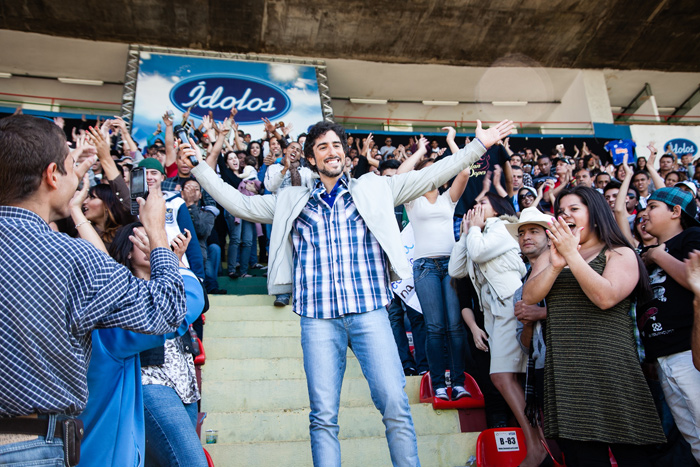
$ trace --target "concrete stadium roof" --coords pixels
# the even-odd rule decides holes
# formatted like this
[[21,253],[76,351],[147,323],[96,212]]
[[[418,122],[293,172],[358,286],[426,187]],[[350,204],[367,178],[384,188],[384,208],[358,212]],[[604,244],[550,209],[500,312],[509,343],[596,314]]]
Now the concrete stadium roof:
[[612,68],[624,70],[640,69],[685,72],[700,72],[700,8],[696,0],[666,0],[646,1],[624,0],[493,0],[488,2],[473,0],[312,0],[202,0],[124,0],[119,2],[61,1],[42,0],[26,1],[11,0],[0,6],[0,28],[91,40],[212,50],[226,52],[271,54],[364,60],[394,63],[440,64],[466,66],[534,66],[564,68]]

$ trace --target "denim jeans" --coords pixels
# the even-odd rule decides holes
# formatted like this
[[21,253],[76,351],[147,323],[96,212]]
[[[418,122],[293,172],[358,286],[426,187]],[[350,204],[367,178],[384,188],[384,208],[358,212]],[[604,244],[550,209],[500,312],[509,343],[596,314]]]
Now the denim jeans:
[[[395,294],[394,297],[388,308],[388,314],[394,337],[397,346],[400,359],[404,370],[413,369],[419,372],[427,371],[429,370],[426,352],[426,336],[425,323],[423,315],[406,304]],[[410,354],[409,344],[404,323],[404,316],[407,316],[410,322],[415,352],[415,358]]]
[[221,247],[215,243],[207,245],[207,260],[205,264],[205,278],[204,282],[207,292],[210,292],[219,288],[218,279],[218,271],[221,264]]
[[241,241],[241,248],[240,255],[237,260],[240,264],[240,274],[242,275],[247,274],[251,260],[251,253],[253,246],[253,241],[255,237],[255,224],[241,219],[240,229]]
[[207,461],[200,441],[196,433],[197,403],[183,404],[175,390],[169,387],[155,384],[143,385],[143,392],[146,438],[146,466],[171,466],[194,467],[207,467]]
[[49,429],[46,436],[40,436],[33,440],[14,443],[4,445],[0,445],[0,465],[11,465],[14,467],[28,467],[49,466],[60,467],[65,466],[63,447],[63,440],[60,438],[54,438],[54,433],[57,416],[53,414],[43,417],[49,419]]
[[338,416],[342,383],[346,366],[347,347],[351,346],[369,386],[374,405],[382,414],[393,466],[419,466],[416,436],[407,395],[404,390],[405,380],[385,307],[370,312],[347,315],[333,319],[301,318],[301,337],[310,403],[310,433],[313,462],[315,467],[341,467]]
[[[415,287],[427,327],[427,352],[433,389],[446,387],[445,372],[449,367],[452,386],[464,386],[466,335],[457,295],[450,283],[451,278],[448,274],[448,268],[449,256],[438,258],[420,258],[414,261],[413,268]],[[448,349],[446,358],[445,348],[446,344]]]
[[241,242],[241,227],[243,221],[235,222],[235,217],[225,210],[224,214],[229,234],[229,241],[227,257],[227,274],[231,275],[236,272],[236,264],[238,261],[238,253]]

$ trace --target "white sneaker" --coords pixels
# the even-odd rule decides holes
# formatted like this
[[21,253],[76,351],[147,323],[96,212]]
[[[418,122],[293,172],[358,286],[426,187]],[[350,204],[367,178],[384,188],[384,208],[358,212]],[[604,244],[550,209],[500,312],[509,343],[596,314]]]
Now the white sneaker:
[[442,400],[449,401],[449,398],[447,393],[446,388],[439,388],[435,390],[435,397]]

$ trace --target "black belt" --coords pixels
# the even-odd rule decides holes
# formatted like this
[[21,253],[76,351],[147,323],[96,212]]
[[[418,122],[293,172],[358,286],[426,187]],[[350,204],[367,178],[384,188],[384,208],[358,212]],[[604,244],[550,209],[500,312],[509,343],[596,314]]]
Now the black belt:
[[[79,463],[80,457],[80,445],[84,432],[82,420],[70,418],[55,421],[54,432],[54,436],[63,440],[65,466],[75,466]],[[0,434],[12,434],[46,436],[48,433],[50,419],[42,418],[2,418],[0,421]]]
[[[5,434],[15,434],[30,435],[47,436],[49,425],[49,419],[27,418],[4,418],[0,420],[0,433]],[[63,427],[61,421],[55,421],[54,437],[63,439]]]

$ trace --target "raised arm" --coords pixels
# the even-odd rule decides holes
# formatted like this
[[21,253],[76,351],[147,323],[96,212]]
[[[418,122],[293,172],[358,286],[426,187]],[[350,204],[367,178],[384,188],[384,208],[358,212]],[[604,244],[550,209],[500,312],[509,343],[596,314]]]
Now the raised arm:
[[426,145],[428,142],[426,138],[425,139],[422,134],[419,139],[419,143],[418,148],[412,155],[404,160],[397,171],[397,174],[407,173],[413,170],[417,164],[417,163],[421,161],[427,152]]
[[658,173],[655,166],[657,151],[652,141],[647,147],[650,152],[647,163],[646,168],[650,175],[655,188],[657,189],[665,187],[665,182]]
[[80,237],[90,243],[98,249],[108,255],[108,253],[104,243],[90,221],[86,217],[82,209],[82,205],[87,196],[89,187],[89,179],[87,173],[82,180],[82,186],[81,190],[76,191],[70,202],[70,214]]
[[166,158],[165,162],[164,167],[167,171],[167,167],[170,166],[176,162],[175,140],[174,136],[173,123],[172,117],[166,112],[162,117],[164,122],[166,126],[165,133],[165,143]]
[[[500,165],[496,164],[494,168],[492,180],[493,187],[495,188],[498,195],[502,197],[507,197],[508,195],[507,191],[503,187],[501,184],[501,179],[503,174],[503,170]],[[512,180],[511,183],[512,185]]]
[[624,154],[622,163],[625,171],[625,175],[616,198],[615,204],[613,212],[617,223],[626,239],[633,245],[637,245],[637,241],[634,238],[631,231],[628,220],[628,214],[626,204],[626,199],[627,195],[633,175],[633,172],[628,165],[627,162],[628,155]]
[[504,196],[512,197],[518,194],[514,192],[513,181],[513,177],[512,168],[509,160],[507,160],[504,165],[505,183],[505,187],[506,195],[501,195]]
[[125,141],[128,146],[131,153],[135,153],[138,152],[138,147],[131,136],[129,132],[125,121],[119,116],[114,116],[113,125],[120,129],[121,136],[123,141]]
[[449,148],[452,154],[456,154],[459,150],[459,148],[455,141],[456,134],[456,130],[452,127],[443,127],[442,130],[447,131],[446,141]]

